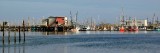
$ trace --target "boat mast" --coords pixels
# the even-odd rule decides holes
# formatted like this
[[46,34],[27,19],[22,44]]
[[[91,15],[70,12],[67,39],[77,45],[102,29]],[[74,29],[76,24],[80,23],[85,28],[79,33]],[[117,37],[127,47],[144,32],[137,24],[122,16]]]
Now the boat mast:
[[134,21],[134,26],[136,26],[136,18],[134,18],[133,23]]
[[28,17],[28,28],[30,25],[30,17]]
[[122,13],[120,17],[121,26],[124,26],[124,12],[122,7]]
[[155,12],[152,19],[152,24],[155,24]]
[[93,26],[92,17],[91,18],[91,30],[93,30]]
[[76,18],[76,24],[77,22],[78,12],[77,10],[76,16],[75,20]]
[[159,26],[159,21],[157,16],[156,25]]
[[73,26],[73,21],[72,18],[73,20],[72,16],[72,12],[70,10],[70,14],[71,22],[71,26]]
[[129,17],[129,21],[128,22],[129,26],[131,26],[132,21],[131,17]]
[[75,26],[76,27],[78,26],[76,26],[78,23],[77,22],[78,12],[78,10],[75,17]]

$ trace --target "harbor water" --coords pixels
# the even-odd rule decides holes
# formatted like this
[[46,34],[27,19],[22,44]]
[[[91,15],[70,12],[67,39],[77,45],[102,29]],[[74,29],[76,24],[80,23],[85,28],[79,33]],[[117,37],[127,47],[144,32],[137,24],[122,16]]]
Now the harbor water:
[[[7,32],[8,31],[4,32],[4,44],[3,41],[3,32],[0,32],[0,53],[160,53],[160,32],[156,31],[146,31],[132,32],[128,32],[110,31],[89,31],[71,32],[25,32],[25,41],[23,41],[24,37],[23,32],[21,32],[21,41],[19,41],[19,33],[17,32],[10,32],[10,43],[8,40],[9,33]],[[15,38],[16,35],[16,40]],[[15,40],[17,41],[14,41]]]

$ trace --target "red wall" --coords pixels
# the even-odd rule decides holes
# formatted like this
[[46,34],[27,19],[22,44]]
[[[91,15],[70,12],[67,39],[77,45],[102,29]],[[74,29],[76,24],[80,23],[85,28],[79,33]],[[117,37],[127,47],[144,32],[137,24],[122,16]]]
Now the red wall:
[[56,17],[56,22],[57,20],[58,24],[62,24],[61,25],[65,24],[65,22],[64,17]]

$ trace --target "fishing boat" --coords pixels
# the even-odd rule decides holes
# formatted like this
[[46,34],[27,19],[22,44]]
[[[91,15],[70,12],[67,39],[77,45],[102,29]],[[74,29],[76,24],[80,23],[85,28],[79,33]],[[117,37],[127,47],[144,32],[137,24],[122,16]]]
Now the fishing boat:
[[109,30],[105,27],[102,29],[105,31]]
[[80,30],[80,28],[78,27],[73,28],[71,30],[72,32],[76,32]]
[[123,27],[120,27],[119,31],[122,32],[126,31],[124,30],[126,29],[122,26]]
[[155,27],[157,28],[154,30],[159,31],[160,31],[160,26],[157,26],[159,27]]
[[90,27],[89,26],[85,26],[78,31],[89,31],[90,29]]
[[76,19],[73,19],[71,10],[70,12],[71,21],[71,25],[74,27],[70,29],[72,30],[69,31],[74,32],[76,32],[80,30],[80,27],[79,27],[77,22],[78,10],[74,18]]
[[138,27],[136,21],[137,23],[136,18],[134,18],[133,23],[134,23],[133,30],[134,31],[138,31]]
[[124,32],[125,30],[124,26],[125,22],[124,15],[123,7],[122,9],[121,20],[120,18],[121,22],[121,26],[119,30],[120,32]]
[[138,31],[138,27],[137,26],[133,26],[132,31]]

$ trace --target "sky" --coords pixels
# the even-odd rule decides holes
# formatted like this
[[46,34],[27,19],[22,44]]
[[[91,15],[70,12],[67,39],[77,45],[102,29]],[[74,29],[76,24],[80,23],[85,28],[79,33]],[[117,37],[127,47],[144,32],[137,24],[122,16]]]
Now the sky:
[[29,16],[31,20],[36,22],[40,21],[43,17],[46,18],[50,16],[67,16],[69,19],[70,15],[70,10],[74,16],[78,10],[78,20],[79,22],[83,22],[92,18],[94,21],[99,22],[111,23],[115,23],[119,22],[117,21],[122,13],[122,7],[123,9],[124,15],[127,17],[136,17],[136,19],[144,19],[148,18],[150,19],[152,18],[154,13],[155,13],[156,17],[160,17],[160,9],[159,4],[160,6],[160,0],[0,0],[0,22],[5,21],[12,22],[12,23],[16,22],[20,22],[24,19],[27,20]]

